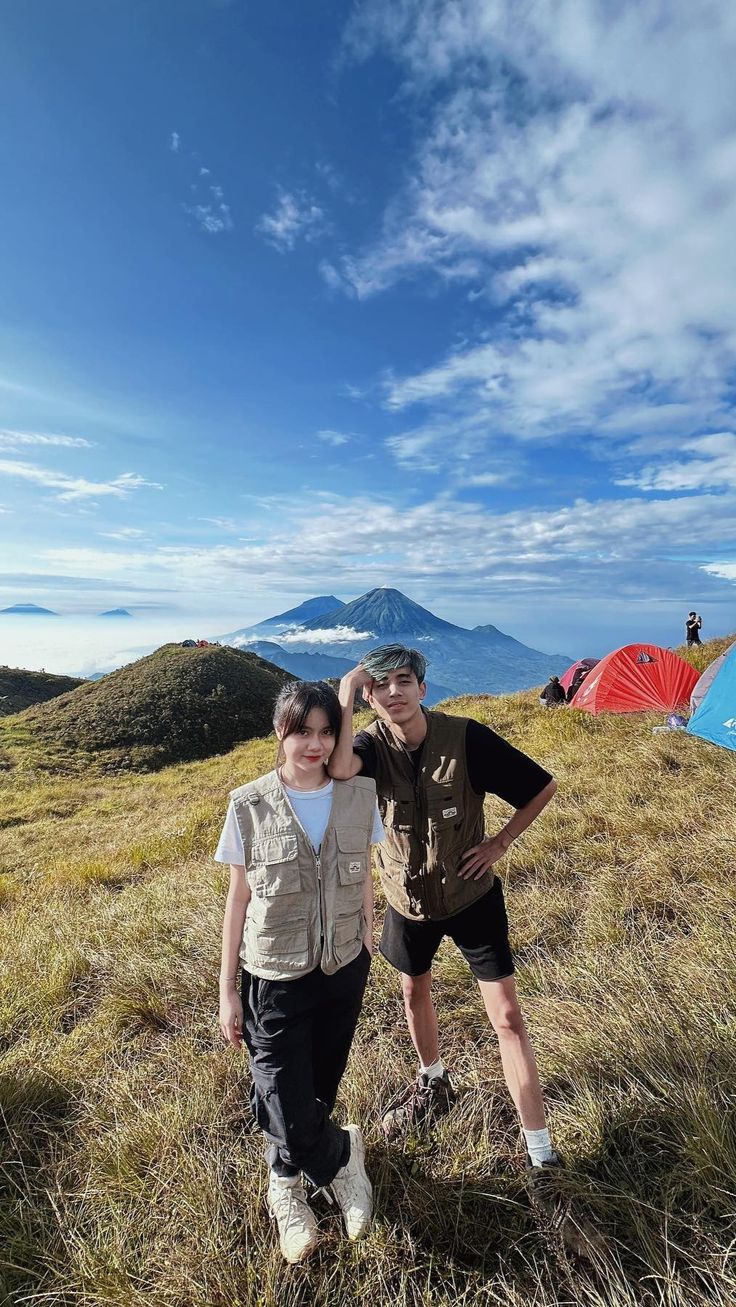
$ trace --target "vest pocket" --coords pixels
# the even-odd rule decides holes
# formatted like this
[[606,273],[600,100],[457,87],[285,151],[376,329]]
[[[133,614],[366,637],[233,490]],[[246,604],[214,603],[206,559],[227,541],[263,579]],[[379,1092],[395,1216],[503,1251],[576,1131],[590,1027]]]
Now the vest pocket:
[[407,800],[390,799],[385,802],[385,811],[382,815],[385,827],[401,831],[410,831],[413,826],[413,804]]
[[453,794],[451,789],[446,790],[441,786],[429,788],[427,797],[429,820],[432,826],[441,831],[447,831],[460,828],[463,821],[463,806],[461,798],[457,793]]
[[342,828],[335,831],[338,850],[338,870],[340,885],[362,885],[368,870],[368,853],[367,849],[368,839],[367,833],[359,828]]
[[281,834],[253,841],[251,848],[252,865],[250,871],[249,880],[256,895],[260,897],[268,897],[299,892],[301,887],[298,860],[297,836],[286,834]]
[[338,963],[342,965],[346,961],[351,950],[355,953],[354,944],[363,937],[364,921],[362,911],[342,917],[338,917],[335,922],[333,942],[333,952]]
[[246,922],[246,959],[259,967],[268,964],[284,971],[301,971],[307,963],[309,948],[307,927],[285,926],[283,930],[272,929],[267,932],[254,929],[255,922]]

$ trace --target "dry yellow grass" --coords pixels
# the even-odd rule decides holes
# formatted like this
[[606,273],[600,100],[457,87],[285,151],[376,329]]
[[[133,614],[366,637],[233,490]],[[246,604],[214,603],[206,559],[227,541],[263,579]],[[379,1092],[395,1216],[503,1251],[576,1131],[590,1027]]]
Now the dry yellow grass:
[[[261,1141],[246,1112],[247,1065],[221,1046],[216,1021],[218,938],[226,876],[211,860],[229,788],[272,766],[274,741],[254,741],[223,757],[129,778],[35,776],[18,768],[3,774],[0,843],[0,1103],[4,1119],[0,1176],[0,1302],[84,1307],[291,1307],[312,1302],[340,1307],[367,1299],[394,1307],[555,1307],[580,1303],[590,1307],[731,1307],[736,1295],[732,1248],[736,1230],[736,1000],[735,755],[683,734],[651,735],[659,716],[592,718],[572,711],[542,712],[528,694],[454,701],[451,709],[487,721],[549,767],[559,779],[559,795],[503,866],[522,995],[576,1209],[596,1225],[605,1246],[591,1261],[573,1261],[532,1215],[525,1192],[517,1126],[475,987],[458,955],[444,945],[436,969],[443,1053],[463,1091],[458,1108],[431,1140],[400,1149],[383,1145],[377,1104],[415,1069],[393,972],[377,959],[339,1107],[344,1118],[364,1122],[376,1192],[376,1229],[362,1246],[348,1246],[328,1213],[324,1248],[307,1268],[284,1266],[265,1209]],[[704,662],[720,650],[713,642],[692,656]],[[504,806],[488,803],[491,824]]]

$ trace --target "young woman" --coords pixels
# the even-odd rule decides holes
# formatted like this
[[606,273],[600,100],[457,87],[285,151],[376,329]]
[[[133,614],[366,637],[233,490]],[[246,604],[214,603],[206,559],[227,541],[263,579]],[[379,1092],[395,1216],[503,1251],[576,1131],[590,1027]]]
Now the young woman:
[[[278,1225],[282,1254],[291,1263],[308,1257],[320,1239],[317,1224],[306,1197],[302,1176],[337,1199],[349,1238],[360,1239],[371,1225],[372,1189],[364,1168],[364,1142],[357,1124],[339,1128],[331,1118],[339,1083],[346,1066],[371,962],[373,895],[369,845],[384,840],[373,781],[361,777],[333,782],[325,769],[340,732],[341,710],[336,693],[324,682],[294,682],[283,688],[274,708],[274,727],[280,743],[276,770],[233,791],[215,859],[230,864],[230,883],[223,926],[219,1021],[224,1038],[237,1047],[247,1046],[252,1075],[251,1106],[268,1142],[268,1207]],[[236,986],[239,957],[242,963],[241,997]]]

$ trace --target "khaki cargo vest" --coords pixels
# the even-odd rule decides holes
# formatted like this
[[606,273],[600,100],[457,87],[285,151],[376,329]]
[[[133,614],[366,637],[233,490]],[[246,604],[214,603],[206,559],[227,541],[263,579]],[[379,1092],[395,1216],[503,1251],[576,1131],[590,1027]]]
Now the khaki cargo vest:
[[318,856],[297,818],[275,771],[234,790],[230,795],[243,842],[247,880],[251,891],[240,954],[243,965],[252,974],[266,979],[285,980],[305,974],[318,966],[329,975],[356,958],[362,946],[365,923],[362,905],[365,880],[370,873],[370,845],[376,801],[375,781],[360,776],[348,781],[333,781],[332,807]]
[[486,872],[479,880],[463,880],[456,875],[463,854],[484,838],[483,797],[473,791],[468,780],[465,739],[467,719],[424,710],[428,722],[417,775],[410,754],[385,723],[378,719],[366,729],[373,739],[377,760],[376,787],[387,840],[375,849],[383,888],[388,901],[401,915],[415,920],[442,919],[461,911],[488,891],[493,881],[493,873]]

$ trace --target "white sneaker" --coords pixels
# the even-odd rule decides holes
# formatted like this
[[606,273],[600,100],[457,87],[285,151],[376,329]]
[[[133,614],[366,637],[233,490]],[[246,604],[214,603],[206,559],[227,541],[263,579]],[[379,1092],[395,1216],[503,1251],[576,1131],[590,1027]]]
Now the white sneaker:
[[319,1243],[319,1232],[315,1217],[307,1202],[302,1180],[299,1176],[292,1178],[281,1177],[270,1171],[268,1188],[268,1206],[270,1214],[277,1220],[281,1252],[288,1263],[296,1263],[308,1257]]
[[332,1191],[342,1212],[348,1237],[353,1241],[362,1238],[369,1231],[372,1215],[372,1187],[365,1170],[364,1161],[364,1144],[361,1132],[357,1125],[351,1124],[346,1127],[350,1140],[350,1157],[345,1166],[339,1170],[329,1187]]

